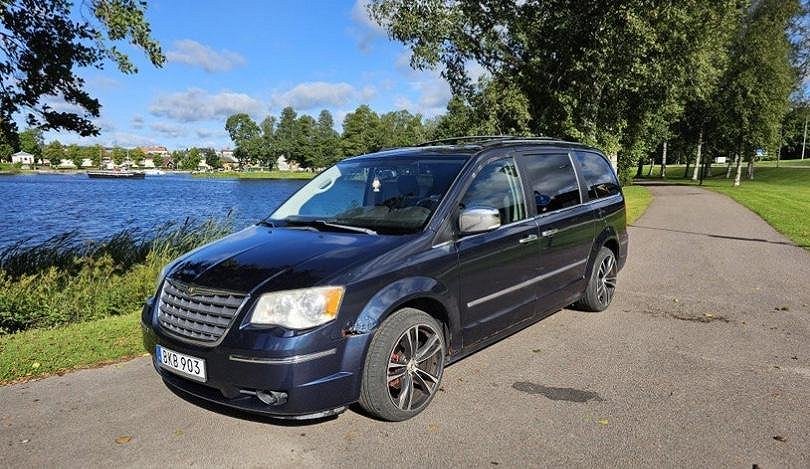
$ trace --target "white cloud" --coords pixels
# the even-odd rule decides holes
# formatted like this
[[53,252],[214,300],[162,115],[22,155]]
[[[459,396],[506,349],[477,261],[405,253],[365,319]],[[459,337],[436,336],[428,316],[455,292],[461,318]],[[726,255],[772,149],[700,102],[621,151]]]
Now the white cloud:
[[346,82],[332,83],[319,81],[302,83],[284,92],[274,94],[272,100],[275,107],[291,106],[299,110],[309,110],[321,107],[340,107],[352,101],[367,101],[376,96],[376,89],[369,85],[359,90]]
[[150,106],[150,113],[157,116],[166,117],[183,122],[199,121],[213,119],[223,119],[234,113],[243,112],[256,116],[260,115],[266,110],[266,106],[260,101],[246,94],[224,91],[216,94],[212,94],[199,88],[190,88],[185,91],[157,97]]
[[348,31],[355,36],[358,46],[363,52],[367,52],[371,49],[371,45],[374,40],[379,37],[384,37],[386,33],[384,29],[375,22],[370,16],[367,9],[370,0],[356,0],[351,10],[351,18],[355,26]]
[[175,138],[182,137],[186,135],[186,129],[182,126],[175,124],[168,123],[162,122],[158,122],[150,124],[149,128],[153,131],[159,134],[169,138]]
[[144,118],[140,114],[136,114],[131,119],[132,123],[132,127],[136,129],[140,129],[143,127],[144,123]]
[[201,68],[208,72],[218,72],[227,71],[239,66],[243,65],[247,62],[244,57],[237,53],[226,50],[217,51],[205,45],[190,39],[174,41],[173,48],[166,53],[166,58],[169,63],[180,63]]
[[194,130],[194,132],[199,139],[204,139],[208,138],[209,139],[213,137],[218,137],[222,138],[226,136],[226,134],[224,130],[199,128]]

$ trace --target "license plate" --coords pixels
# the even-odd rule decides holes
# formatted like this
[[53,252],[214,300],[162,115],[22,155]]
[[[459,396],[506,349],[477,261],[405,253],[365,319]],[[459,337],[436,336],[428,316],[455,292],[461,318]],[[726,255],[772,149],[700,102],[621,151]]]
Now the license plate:
[[176,352],[156,344],[156,359],[161,367],[182,376],[195,380],[203,382],[207,381],[206,373],[205,360]]

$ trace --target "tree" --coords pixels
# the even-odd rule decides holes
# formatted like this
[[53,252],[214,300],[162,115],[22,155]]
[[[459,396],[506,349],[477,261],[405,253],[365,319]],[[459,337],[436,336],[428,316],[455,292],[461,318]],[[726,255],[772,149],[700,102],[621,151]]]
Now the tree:
[[203,158],[203,154],[197,147],[193,147],[185,151],[181,163],[181,168],[187,170],[197,170]]
[[262,145],[257,145],[257,142],[261,141],[261,130],[257,124],[245,113],[237,113],[229,117],[226,122],[225,128],[228,133],[235,146],[234,153],[235,158],[239,161],[241,167],[249,161],[257,157],[256,152],[261,149]]
[[35,161],[42,157],[42,151],[44,144],[44,138],[41,130],[37,128],[29,128],[19,134],[20,150],[31,154],[35,156]]
[[[83,68],[92,67],[100,69],[107,63],[114,63],[121,72],[127,74],[136,73],[137,69],[117,43],[124,41],[145,51],[150,62],[159,68],[166,61],[157,42],[152,39],[149,25],[145,17],[145,2],[137,0],[99,0],[79,3],[77,12],[71,0],[8,0],[0,3],[0,80],[4,83],[0,90],[0,124],[5,132],[16,132],[13,116],[19,112],[25,113],[28,125],[47,129],[63,129],[77,132],[85,136],[98,134],[98,129],[90,119],[99,116],[100,103],[85,90],[85,83],[79,72]],[[81,112],[58,111],[47,103],[55,97],[80,108]]]
[[295,123],[296,127],[293,150],[290,155],[291,159],[303,167],[318,167],[323,158],[319,153],[320,148],[315,144],[317,123],[313,117],[308,115],[300,115]]
[[129,150],[129,159],[136,165],[140,165],[146,157],[145,152],[141,148],[137,147]]
[[67,158],[78,168],[80,168],[82,163],[81,148],[75,144],[70,144],[66,149],[65,153]]
[[334,123],[333,116],[328,110],[324,109],[319,114],[315,130],[314,141],[314,145],[316,148],[317,160],[312,162],[312,167],[317,168],[323,168],[335,164],[340,158],[340,136],[334,129]]
[[382,140],[382,147],[387,148],[400,147],[413,145],[424,141],[425,135],[421,115],[414,115],[406,110],[399,110],[386,113],[380,116],[380,121]]
[[205,162],[208,166],[214,169],[218,169],[222,167],[221,159],[218,153],[212,148],[202,148],[201,152]]
[[562,0],[541,2],[517,2],[510,0],[445,2],[441,0],[373,0],[370,7],[371,16],[395,38],[408,46],[412,53],[411,65],[416,69],[439,68],[456,95],[469,97],[476,93],[468,66],[471,62],[479,63],[496,83],[521,95],[530,116],[529,130],[535,134],[571,138],[599,146],[618,161],[622,175],[652,148],[665,141],[670,126],[683,112],[683,96],[692,84],[688,77],[701,74],[699,68],[714,65],[698,60],[698,52],[715,45],[711,38],[717,25],[707,19],[731,17],[727,12],[738,8],[738,0],[654,2],[635,0],[618,3],[608,0],[574,2]]
[[97,168],[101,167],[104,154],[104,150],[102,146],[98,144],[88,148],[89,157],[92,161],[93,166]]
[[53,141],[44,147],[43,154],[44,158],[49,161],[52,167],[56,167],[60,165],[62,160],[65,156],[64,148],[58,140]]
[[362,104],[354,112],[348,113],[344,119],[343,126],[343,132],[341,140],[341,147],[344,156],[354,156],[366,153],[377,151],[381,149],[383,140],[381,126],[379,117],[368,105]]
[[797,73],[792,64],[792,49],[789,35],[789,27],[793,18],[802,8],[797,0],[762,0],[750,7],[739,33],[732,46],[731,64],[723,80],[720,98],[723,108],[722,130],[741,155],[737,163],[734,185],[740,185],[741,164],[744,157],[748,159],[749,177],[753,179],[753,167],[756,149],[774,149],[779,140],[779,127],[789,107],[788,97],[797,81]]
[[284,156],[288,159],[292,159],[292,153],[295,151],[297,127],[297,115],[292,107],[288,106],[282,109],[277,127],[274,134],[274,141],[275,153],[279,156]]
[[117,146],[112,149],[110,156],[115,164],[116,165],[121,165],[127,157],[127,153],[125,149]]

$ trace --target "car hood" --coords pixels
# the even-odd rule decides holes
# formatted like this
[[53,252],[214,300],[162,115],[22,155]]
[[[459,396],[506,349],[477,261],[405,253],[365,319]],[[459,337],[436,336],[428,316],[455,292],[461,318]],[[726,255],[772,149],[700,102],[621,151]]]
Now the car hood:
[[169,277],[184,282],[206,287],[248,293],[262,286],[262,291],[302,288],[320,284],[351,266],[374,258],[403,243],[403,236],[366,235],[357,233],[325,232],[308,229],[270,227],[261,225],[255,225],[204,246],[181,257],[170,270]]

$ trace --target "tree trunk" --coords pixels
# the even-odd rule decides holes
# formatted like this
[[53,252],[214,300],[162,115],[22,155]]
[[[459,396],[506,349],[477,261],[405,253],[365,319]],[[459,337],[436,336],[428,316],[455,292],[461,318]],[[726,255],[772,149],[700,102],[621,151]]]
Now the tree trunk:
[[614,170],[614,172],[618,174],[618,156],[617,154],[612,152],[608,156],[610,163]]
[[804,160],[805,158],[805,147],[806,149],[807,132],[808,122],[807,115],[805,119],[804,132],[802,148],[801,159]]
[[644,157],[640,158],[637,166],[636,178],[641,178],[643,175]]
[[660,177],[662,178],[666,178],[667,156],[667,142],[665,141],[663,145],[662,156],[661,169],[661,173]]
[[780,125],[780,137],[777,150],[776,161],[776,167],[778,168],[780,165],[781,149],[783,141],[782,127]]
[[683,178],[688,178],[689,172],[691,165],[691,160],[687,159],[686,165],[684,173]]
[[749,155],[747,170],[749,180],[753,180],[754,178],[754,164],[755,156],[753,153]]
[[696,160],[694,170],[692,177],[692,181],[697,181],[699,176],[699,171],[702,163],[701,159],[702,155],[703,135],[703,130],[701,129],[699,134],[698,147],[697,145]]
[[739,186],[741,181],[741,173],[742,165],[741,167],[742,159],[740,155],[741,154],[737,154],[735,159],[736,169],[736,173],[734,181],[733,186]]
[[650,163],[650,168],[649,168],[647,176],[649,177],[651,175],[654,165],[654,160],[655,159],[651,158]]
[[735,154],[735,158],[733,160],[730,158],[728,159],[728,163],[726,175],[725,177],[726,179],[730,178],[732,170],[732,163],[736,164],[738,157],[739,159],[739,154]]

